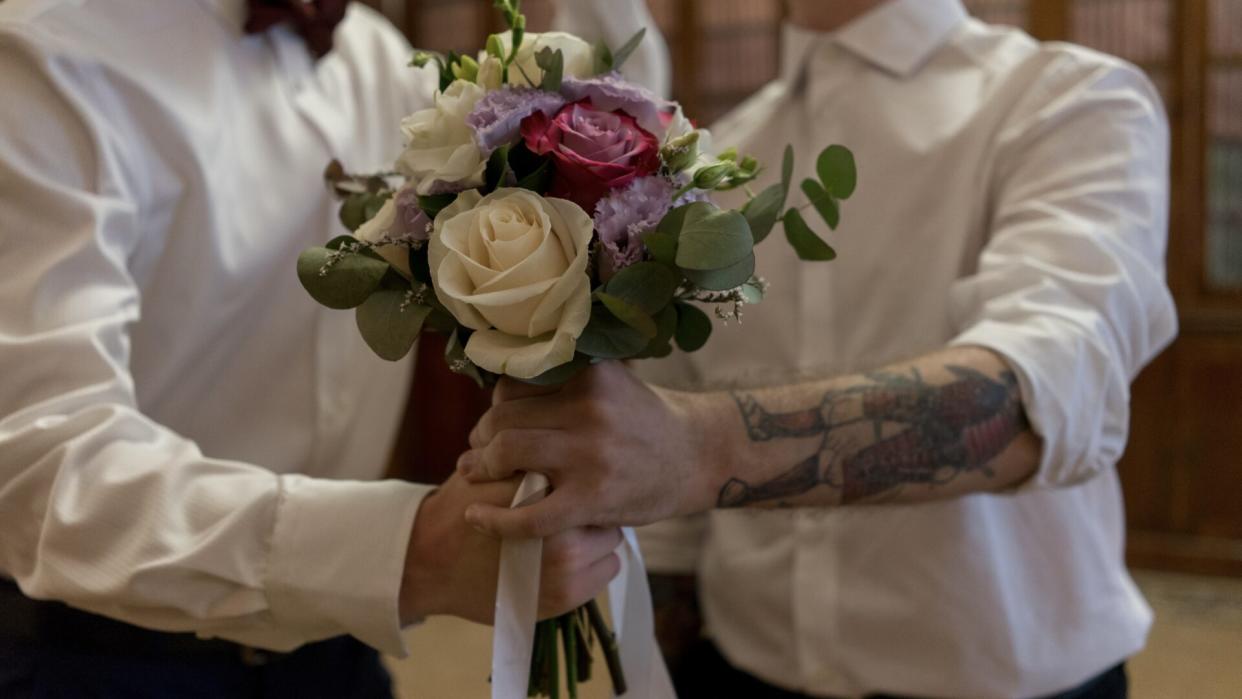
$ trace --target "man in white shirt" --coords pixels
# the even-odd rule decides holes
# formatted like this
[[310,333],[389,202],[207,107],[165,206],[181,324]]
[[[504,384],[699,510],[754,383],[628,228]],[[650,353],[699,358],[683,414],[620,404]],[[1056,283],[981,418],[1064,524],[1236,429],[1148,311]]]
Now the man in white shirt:
[[969,19],[959,0],[791,0],[781,77],[716,126],[714,140],[775,164],[789,139],[799,155],[797,179],[814,171],[808,155],[833,142],[849,145],[859,159],[859,185],[830,241],[840,255],[832,264],[803,263],[778,243],[759,251],[759,273],[772,283],[769,296],[740,323],[718,328],[704,351],[639,366],[648,386],[617,363],[595,366],[558,393],[505,383],[457,467],[475,481],[532,469],[549,475],[554,493],[537,506],[511,511],[476,504],[466,516],[483,528],[510,534],[542,534],[573,525],[643,524],[671,516],[712,512],[645,532],[644,547],[652,571],[696,574],[709,646],[707,667],[679,685],[688,696],[1122,697],[1127,691],[1122,661],[1143,646],[1151,613],[1123,566],[1123,502],[1114,466],[1125,446],[1130,381],[1176,333],[1176,316],[1163,272],[1167,217],[1167,128],[1159,97],[1140,71],[1120,61],[1069,44],[1039,44],[1019,31]]
[[[0,9],[0,385],[0,696],[99,696],[384,696],[389,683],[372,649],[402,656],[401,626],[435,613],[491,622],[494,602],[498,545],[466,525],[462,513],[468,502],[509,503],[513,483],[477,487],[455,477],[441,488],[379,480],[404,402],[411,365],[379,361],[361,342],[350,314],[324,310],[307,297],[293,274],[297,253],[342,232],[320,174],[333,157],[358,171],[386,170],[400,149],[399,120],[430,103],[436,80],[430,71],[407,68],[411,48],[392,26],[364,5],[327,0],[304,4],[215,0],[152,3],[145,0],[5,0]],[[594,596],[618,570],[616,529],[578,529],[547,541],[541,614],[564,612]],[[244,34],[249,8],[252,22],[270,31]]]

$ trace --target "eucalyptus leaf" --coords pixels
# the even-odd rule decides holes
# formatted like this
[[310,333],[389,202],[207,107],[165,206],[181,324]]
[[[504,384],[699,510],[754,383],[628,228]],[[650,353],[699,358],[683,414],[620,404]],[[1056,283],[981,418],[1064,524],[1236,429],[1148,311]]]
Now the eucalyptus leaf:
[[297,274],[302,285],[315,300],[326,307],[337,309],[347,309],[359,306],[377,289],[389,268],[388,263],[369,255],[361,253],[346,253],[328,268],[328,263],[338,253],[326,247],[315,247],[303,251],[297,259]]
[[357,326],[365,342],[377,355],[386,360],[396,361],[407,355],[422,329],[424,322],[431,311],[430,307],[407,302],[408,289],[394,284],[375,291],[356,311]]
[[655,337],[657,333],[657,327],[653,318],[638,306],[622,298],[603,292],[596,292],[595,296],[604,306],[610,312],[627,325],[641,333],[645,340],[649,340]]
[[637,48],[645,36],[646,28],[641,28],[628,40],[619,48],[612,52],[611,70],[620,70],[628,59]]
[[604,289],[608,294],[635,306],[647,315],[654,315],[670,303],[680,282],[680,273],[657,261],[637,262],[621,270],[607,282]]
[[787,197],[787,191],[779,182],[764,189],[744,206],[742,212],[748,221],[755,245],[762,242],[770,233],[779,218]]
[[819,154],[816,164],[816,171],[827,192],[838,199],[848,199],[855,190],[857,181],[856,165],[852,151],[840,145],[831,145]]
[[676,331],[678,323],[678,316],[677,309],[672,303],[662,309],[655,317],[657,328],[656,336],[651,340],[646,348],[635,358],[660,358],[668,356],[672,351],[671,341]]
[[552,368],[537,376],[529,379],[517,379],[524,383],[541,386],[555,386],[564,384],[571,380],[580,372],[591,365],[591,357],[581,353],[576,353],[573,359],[568,362]]
[[619,359],[632,357],[640,352],[647,346],[649,339],[640,332],[618,318],[601,304],[593,304],[591,318],[577,342],[577,351],[592,357],[603,359]]
[[341,222],[349,231],[354,232],[364,223],[375,216],[391,194],[367,191],[346,195],[339,212],[339,218]]
[[787,145],[783,155],[781,184],[783,189],[787,194],[792,184],[792,180],[794,165],[794,153],[792,145]]
[[677,245],[677,238],[667,233],[657,231],[649,232],[643,239],[643,243],[654,259],[661,263],[669,265],[675,264]]
[[419,207],[430,219],[434,219],[439,213],[442,210],[454,202],[457,197],[457,193],[446,193],[448,194],[430,195],[422,195],[418,196]]
[[835,230],[840,220],[840,209],[837,200],[816,180],[808,178],[801,183],[801,189],[819,214],[831,229]]
[[732,266],[752,253],[754,242],[750,229],[745,217],[737,211],[723,210],[704,202],[696,202],[688,206],[678,240],[676,264],[684,270],[716,270]]
[[484,181],[486,190],[491,191],[506,184],[506,179],[512,179],[511,172],[508,160],[509,146],[503,145],[493,151],[486,164]]
[[677,303],[676,307],[678,318],[674,338],[679,348],[686,352],[694,352],[703,347],[711,335],[713,328],[710,318],[700,309],[688,303]]
[[727,291],[738,287],[743,284],[753,276],[756,264],[755,255],[752,253],[738,262],[723,269],[715,270],[682,270],[689,281],[702,289],[710,291]]
[[693,202],[672,209],[665,215],[657,225],[656,231],[668,235],[675,240],[679,237],[685,222],[686,217],[691,210],[698,202]]
[[[472,378],[481,389],[487,386],[482,372],[465,354],[465,347],[469,332],[461,328],[456,328],[448,333],[445,349],[444,360],[452,372]],[[439,310],[432,312],[430,323],[439,315]],[[454,319],[454,327],[456,323]]]
[[806,224],[802,217],[796,209],[790,208],[784,216],[784,226],[787,239],[800,259],[811,261],[825,261],[834,259],[836,255],[835,251]]
[[758,304],[764,299],[765,295],[764,286],[757,278],[753,277],[740,287],[743,299],[747,304]]

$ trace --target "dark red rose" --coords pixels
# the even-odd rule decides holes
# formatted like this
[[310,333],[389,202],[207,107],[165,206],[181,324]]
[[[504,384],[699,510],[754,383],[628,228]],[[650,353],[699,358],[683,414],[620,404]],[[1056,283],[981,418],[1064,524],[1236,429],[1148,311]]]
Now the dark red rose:
[[637,177],[653,174],[659,168],[659,142],[653,134],[639,127],[635,119],[621,111],[606,112],[594,109],[588,99],[567,105],[551,118],[539,111],[522,121],[521,133],[528,149],[537,154],[550,154],[553,159],[555,173],[548,195],[568,199],[578,204],[589,214],[593,214],[597,203],[612,190],[627,184]]

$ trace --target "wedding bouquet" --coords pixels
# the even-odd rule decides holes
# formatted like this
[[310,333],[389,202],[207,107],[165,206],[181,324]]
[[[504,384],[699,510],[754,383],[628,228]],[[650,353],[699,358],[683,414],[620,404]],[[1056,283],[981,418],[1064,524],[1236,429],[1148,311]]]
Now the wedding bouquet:
[[[486,386],[502,375],[540,384],[564,382],[592,362],[667,356],[675,346],[690,353],[704,346],[713,324],[701,306],[715,307],[717,318],[741,320],[743,306],[761,301],[768,284],[755,275],[755,247],[782,221],[786,238],[802,260],[831,260],[836,254],[806,223],[798,208],[786,208],[793,168],[793,151],[786,149],[780,181],[755,194],[738,210],[719,208],[710,201],[711,192],[745,187],[759,175],[762,165],[730,148],[713,154],[708,131],[694,127],[679,107],[622,78],[618,71],[643,38],[642,31],[616,50],[563,33],[527,33],[518,0],[494,0],[510,30],[491,36],[478,56],[419,52],[411,63],[438,68],[441,83],[433,107],[410,115],[400,123],[407,144],[392,172],[355,176],[333,162],[325,176],[342,200],[340,220],[352,233],[301,253],[297,265],[299,279],[316,302],[337,309],[356,308],[357,327],[368,346],[387,361],[404,358],[424,328],[447,334],[448,366]],[[539,623],[534,639],[528,696],[558,694],[558,633],[563,647],[570,695],[590,673],[591,636],[600,635],[616,693],[625,693],[625,684],[613,639],[594,603],[563,618]],[[818,155],[815,178],[800,183],[809,203],[832,229],[839,223],[840,203],[854,191],[856,176],[852,153],[832,145]]]

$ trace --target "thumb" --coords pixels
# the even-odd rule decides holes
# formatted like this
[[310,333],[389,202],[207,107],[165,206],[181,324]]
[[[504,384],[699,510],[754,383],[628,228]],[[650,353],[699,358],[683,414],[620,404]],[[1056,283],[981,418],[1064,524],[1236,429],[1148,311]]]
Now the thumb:
[[465,511],[465,519],[470,525],[487,534],[508,539],[544,538],[580,525],[574,514],[576,508],[569,507],[560,492],[555,492],[541,501],[525,507],[510,508],[480,503],[471,504]]

